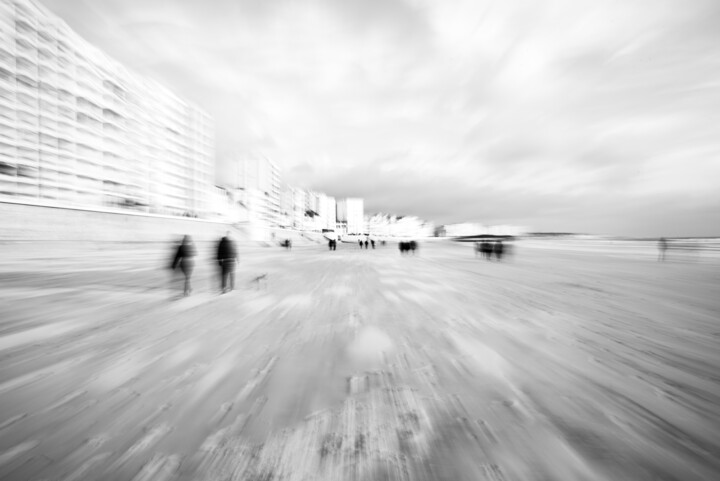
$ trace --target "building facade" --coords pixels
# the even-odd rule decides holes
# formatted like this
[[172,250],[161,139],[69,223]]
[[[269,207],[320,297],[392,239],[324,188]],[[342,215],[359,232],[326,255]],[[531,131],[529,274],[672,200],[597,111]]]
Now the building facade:
[[320,218],[320,229],[335,230],[337,218],[337,204],[335,198],[324,194],[322,194],[320,200],[319,210]]
[[435,228],[433,223],[425,221],[415,216],[397,216],[379,213],[366,218],[368,234],[376,237],[421,238],[433,236]]
[[128,208],[161,214],[203,216],[207,214],[214,181],[214,125],[209,115],[158,84],[131,72],[81,38],[62,21],[35,0],[8,0],[0,2],[0,197],[25,202],[56,205],[74,205],[98,208]]
[[225,182],[229,188],[246,190],[246,197],[254,210],[251,214],[252,220],[271,226],[283,224],[281,204],[281,190],[282,186],[280,169],[275,163],[262,156],[254,157],[240,157],[232,160],[229,182]]
[[364,203],[362,198],[346,198],[337,201],[337,221],[345,224],[347,234],[364,234],[366,229],[364,218]]

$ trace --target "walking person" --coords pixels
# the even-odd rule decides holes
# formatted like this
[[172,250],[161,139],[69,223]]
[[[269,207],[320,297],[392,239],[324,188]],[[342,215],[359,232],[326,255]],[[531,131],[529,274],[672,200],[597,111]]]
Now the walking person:
[[665,261],[665,257],[668,246],[666,239],[663,237],[659,239],[658,244],[658,261],[661,262]]
[[179,266],[185,278],[183,295],[187,297],[192,291],[190,281],[194,266],[193,257],[196,256],[196,249],[189,235],[185,235],[177,249],[172,265],[172,269],[174,270]]
[[218,245],[217,256],[217,260],[220,268],[221,282],[221,286],[222,294],[234,290],[235,267],[238,261],[237,257],[237,253],[234,241],[230,238],[230,232],[228,231],[225,236],[220,241]]
[[494,245],[493,249],[493,253],[495,254],[497,260],[499,261],[501,260],[503,256],[504,248],[503,244],[501,240],[497,240]]
[[489,261],[491,258],[492,250],[492,246],[488,240],[483,240],[481,246],[482,253],[484,258]]

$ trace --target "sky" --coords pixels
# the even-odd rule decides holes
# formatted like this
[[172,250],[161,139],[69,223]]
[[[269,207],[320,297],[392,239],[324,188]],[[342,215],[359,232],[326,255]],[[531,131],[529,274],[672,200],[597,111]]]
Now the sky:
[[40,0],[84,38],[136,72],[154,78],[215,117],[219,183],[232,159],[264,156],[279,164],[285,182],[338,197],[364,197],[366,211],[418,216],[438,224],[465,222],[520,225],[538,231],[644,236],[720,236],[720,3],[716,0],[196,0]]

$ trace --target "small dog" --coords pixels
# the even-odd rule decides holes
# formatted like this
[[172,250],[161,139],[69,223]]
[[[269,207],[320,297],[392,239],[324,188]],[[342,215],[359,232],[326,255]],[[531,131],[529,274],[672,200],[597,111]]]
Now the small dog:
[[256,288],[259,290],[261,282],[262,282],[265,288],[267,288],[267,273],[264,273],[252,279],[251,282],[256,284]]

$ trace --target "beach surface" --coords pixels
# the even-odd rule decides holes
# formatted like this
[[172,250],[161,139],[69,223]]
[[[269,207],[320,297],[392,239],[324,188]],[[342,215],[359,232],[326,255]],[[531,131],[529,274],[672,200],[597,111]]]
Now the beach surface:
[[167,269],[173,253],[171,244],[55,243],[28,242],[3,245],[0,277],[0,479],[17,480],[568,480],[720,480],[720,259],[700,251],[672,252],[660,263],[654,244],[544,240],[517,240],[502,261],[476,258],[471,245],[442,240],[422,242],[416,255],[400,255],[395,243],[366,250],[341,242],[336,252],[312,243],[289,250],[241,244],[235,291],[220,295],[212,243],[199,244],[191,296],[183,298],[180,274]]

